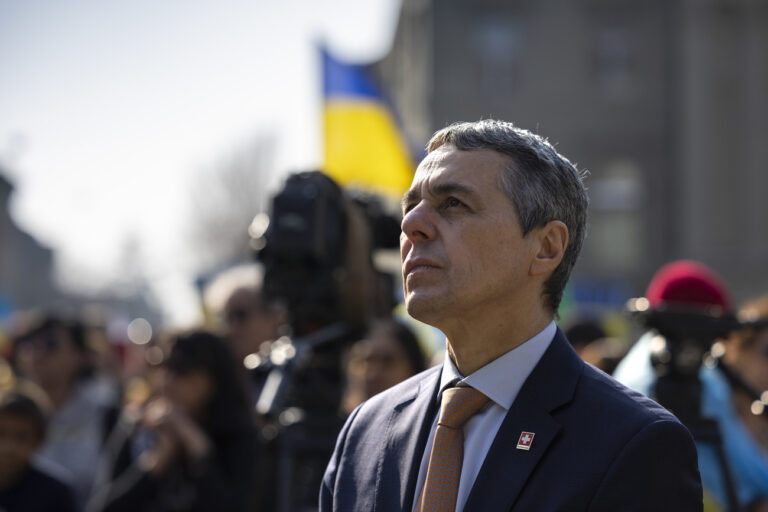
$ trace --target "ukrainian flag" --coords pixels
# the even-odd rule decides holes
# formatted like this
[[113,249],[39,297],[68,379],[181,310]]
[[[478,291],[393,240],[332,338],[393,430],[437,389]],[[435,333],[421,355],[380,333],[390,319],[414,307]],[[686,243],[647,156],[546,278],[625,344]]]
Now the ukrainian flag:
[[322,50],[323,60],[324,107],[324,168],[327,174],[344,187],[358,187],[398,198],[410,187],[413,178],[414,164],[409,151],[398,129],[394,118],[384,98],[364,66],[343,63],[333,58],[326,50]]

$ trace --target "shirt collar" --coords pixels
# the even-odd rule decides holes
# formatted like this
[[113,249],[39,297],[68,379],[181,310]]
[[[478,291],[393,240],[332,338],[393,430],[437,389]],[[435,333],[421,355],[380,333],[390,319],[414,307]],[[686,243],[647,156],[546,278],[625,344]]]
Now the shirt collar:
[[502,355],[466,377],[462,376],[447,354],[444,359],[441,378],[440,393],[445,389],[454,385],[467,385],[473,387],[487,396],[494,402],[505,409],[509,409],[527,378],[533,370],[554,338],[557,328],[553,320],[541,331],[525,342]]

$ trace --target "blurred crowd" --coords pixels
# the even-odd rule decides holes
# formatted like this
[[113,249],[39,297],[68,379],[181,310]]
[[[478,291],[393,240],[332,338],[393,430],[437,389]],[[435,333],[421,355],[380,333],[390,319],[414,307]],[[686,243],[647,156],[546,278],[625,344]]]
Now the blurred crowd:
[[[290,333],[286,308],[263,298],[258,282],[232,285],[205,329],[155,334],[147,343],[122,345],[111,340],[107,330],[80,317],[52,312],[24,312],[14,316],[7,330],[12,335],[0,358],[0,511],[115,511],[274,510],[275,498],[269,496],[279,476],[266,461],[274,457],[274,425],[267,421],[258,406],[273,389],[267,362],[287,346],[285,335]],[[735,499],[743,511],[768,511],[768,344],[768,295],[732,306],[726,284],[702,264],[683,260],[662,268],[649,286],[642,311],[693,312],[694,324],[684,323],[669,330],[640,321],[646,332],[614,332],[597,313],[569,319],[561,325],[580,357],[640,392],[657,399],[658,385],[681,373],[683,385],[693,382],[702,417],[715,422],[721,441],[697,437],[700,469],[705,489],[705,510],[729,510]],[[374,320],[363,335],[345,344],[342,354],[342,387],[334,414],[341,420],[366,399],[440,361],[442,354],[425,349],[431,346],[417,335],[410,320],[394,316]],[[685,371],[672,364],[679,354],[674,345],[690,339],[701,340],[701,356]],[[694,327],[725,316],[733,319],[728,328],[702,333]],[[666,336],[668,358],[658,354],[659,338]],[[685,424],[702,419],[681,417]]]

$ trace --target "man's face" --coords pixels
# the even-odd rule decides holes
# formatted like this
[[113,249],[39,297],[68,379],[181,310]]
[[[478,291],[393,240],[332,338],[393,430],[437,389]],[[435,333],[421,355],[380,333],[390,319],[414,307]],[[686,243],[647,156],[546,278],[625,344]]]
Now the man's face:
[[210,375],[203,370],[198,369],[181,372],[166,368],[162,384],[162,393],[174,406],[179,408],[188,415],[199,418],[204,412],[214,393],[214,384]]
[[53,327],[37,334],[25,341],[20,348],[19,352],[23,374],[44,387],[52,387],[72,384],[76,378],[77,374],[86,362],[86,357],[76,346],[70,335],[65,329],[58,327]]
[[728,362],[734,366],[745,380],[758,390],[768,390],[768,328],[763,328],[755,332],[745,331],[737,332],[732,335],[727,353]]
[[269,312],[262,307],[260,299],[255,292],[249,290],[241,289],[234,292],[227,302],[224,312],[228,339],[231,343],[231,347],[239,363],[247,355],[258,351],[262,342],[277,339],[280,325],[280,321],[277,315]]
[[364,390],[365,398],[370,397],[405,380],[416,373],[405,350],[397,340],[382,332],[375,332],[369,338],[355,344],[352,348],[350,355],[349,368]]
[[532,236],[523,236],[512,201],[499,189],[499,177],[503,166],[510,164],[510,158],[490,150],[461,151],[449,145],[434,150],[419,165],[411,188],[404,197],[401,242],[404,288],[407,310],[413,317],[441,328],[456,319],[466,319],[494,309],[513,307],[516,302],[538,300],[529,275],[530,263],[536,253]]

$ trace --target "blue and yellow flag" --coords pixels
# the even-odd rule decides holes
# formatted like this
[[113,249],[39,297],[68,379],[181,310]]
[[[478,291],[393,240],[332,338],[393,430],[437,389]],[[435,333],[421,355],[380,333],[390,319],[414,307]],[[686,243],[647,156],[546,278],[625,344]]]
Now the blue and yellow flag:
[[361,188],[399,198],[411,185],[414,169],[413,160],[394,119],[392,112],[364,66],[343,63],[330,56],[327,51],[322,50],[323,60],[324,107],[324,170],[342,186]]

